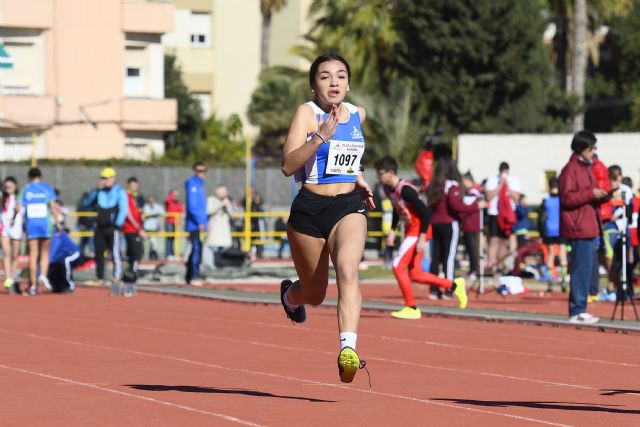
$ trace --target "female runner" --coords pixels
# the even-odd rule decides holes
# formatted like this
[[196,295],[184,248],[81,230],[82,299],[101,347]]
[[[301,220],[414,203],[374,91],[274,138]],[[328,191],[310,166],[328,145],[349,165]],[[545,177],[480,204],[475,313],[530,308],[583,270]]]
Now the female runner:
[[329,257],[334,265],[339,293],[337,306],[340,347],[338,362],[339,375],[342,382],[351,382],[359,368],[364,367],[356,352],[357,331],[362,301],[358,280],[358,266],[363,254],[367,233],[366,210],[375,207],[369,185],[364,181],[360,164],[365,146],[360,124],[365,120],[365,110],[343,101],[349,88],[350,68],[345,59],[336,54],[326,54],[315,59],[310,69],[309,78],[314,100],[299,106],[293,117],[283,151],[282,170],[285,176],[295,175],[296,179],[302,186],[291,207],[287,230],[293,260],[299,279],[294,282],[285,279],[281,285],[281,301],[287,316],[297,324],[306,320],[305,304],[320,305],[324,300],[328,283]]

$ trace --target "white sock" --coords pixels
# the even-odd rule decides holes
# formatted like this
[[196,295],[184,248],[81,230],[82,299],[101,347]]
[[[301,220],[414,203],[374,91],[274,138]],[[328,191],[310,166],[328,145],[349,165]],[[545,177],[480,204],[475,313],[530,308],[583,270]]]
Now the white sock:
[[283,299],[285,304],[288,309],[293,310],[297,309],[299,306],[299,304],[297,305],[292,304],[289,300],[288,295],[289,290],[288,289],[286,293],[285,291],[284,297]]
[[354,350],[356,349],[357,333],[353,332],[342,332],[339,334],[340,340],[340,350],[341,350],[346,347],[350,347]]

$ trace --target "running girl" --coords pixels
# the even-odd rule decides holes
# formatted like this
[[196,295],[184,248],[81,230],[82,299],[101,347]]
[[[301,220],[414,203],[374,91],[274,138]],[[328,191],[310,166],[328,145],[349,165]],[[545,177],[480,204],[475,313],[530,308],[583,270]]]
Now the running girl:
[[467,298],[464,278],[459,278],[452,281],[427,272],[422,272],[422,259],[426,246],[428,229],[431,217],[431,210],[421,201],[416,187],[407,180],[401,180],[397,175],[397,162],[389,156],[385,156],[374,164],[379,182],[383,185],[386,193],[394,207],[394,212],[391,230],[387,239],[387,244],[392,246],[396,238],[395,229],[401,219],[405,226],[405,237],[400,246],[398,255],[393,262],[393,272],[397,280],[405,301],[405,307],[401,310],[390,313],[392,317],[403,319],[421,319],[421,312],[416,304],[411,285],[411,280],[426,284],[452,289],[459,302],[460,309],[466,308]]
[[355,351],[362,299],[358,281],[358,266],[363,254],[367,234],[366,209],[374,207],[373,196],[361,173],[360,163],[365,147],[361,126],[365,118],[365,109],[343,102],[349,88],[350,68],[345,59],[335,53],[317,57],[310,67],[309,78],[314,100],[299,106],[293,117],[283,151],[282,170],[285,176],[295,175],[296,179],[302,186],[291,207],[287,230],[293,260],[299,279],[294,282],[285,279],[281,285],[281,301],[287,316],[295,323],[303,323],[307,317],[304,304],[319,305],[324,300],[328,283],[329,257],[334,265],[339,293],[338,300],[338,321],[340,345],[338,360],[339,375],[342,382],[351,382],[360,367],[364,367]]
[[5,280],[3,284],[5,288],[12,289],[15,283],[15,275],[18,269],[18,260],[20,245],[23,233],[23,212],[21,211],[14,217],[17,201],[17,195],[19,191],[16,179],[10,175],[3,180],[2,197],[2,213],[1,217],[2,239],[2,250],[4,258]]

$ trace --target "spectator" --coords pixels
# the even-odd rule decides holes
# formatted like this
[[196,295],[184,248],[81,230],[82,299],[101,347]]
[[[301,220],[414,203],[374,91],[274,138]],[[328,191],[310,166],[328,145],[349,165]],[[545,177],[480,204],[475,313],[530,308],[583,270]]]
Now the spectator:
[[283,217],[278,217],[275,223],[274,230],[277,232],[285,232],[285,237],[276,237],[279,242],[279,246],[277,256],[278,259],[282,259],[284,250],[290,251],[288,239],[286,236],[287,224],[288,220],[288,215]]
[[187,262],[186,283],[195,286],[202,286],[203,282],[200,277],[200,266],[202,258],[202,246],[201,233],[207,229],[207,204],[204,178],[206,177],[207,167],[201,162],[196,162],[192,167],[194,175],[185,182],[186,208],[186,215],[185,228],[189,235],[190,250],[189,257]]
[[516,222],[512,229],[513,235],[516,239],[516,244],[511,246],[516,246],[518,249],[527,243],[529,230],[529,209],[525,200],[525,194],[520,194],[515,206]]
[[[456,252],[459,238],[459,223],[461,215],[476,212],[484,207],[484,201],[475,201],[468,205],[463,202],[460,187],[461,176],[448,148],[442,147],[436,151],[436,163],[433,177],[427,188],[427,195],[428,205],[432,212],[431,222],[433,238],[432,260],[430,272],[435,275],[439,274],[440,264],[442,266],[446,279],[453,281]],[[465,283],[464,279],[455,282],[457,286],[464,287]]]
[[[76,208],[77,212],[83,213],[79,216],[77,222],[77,227],[80,232],[86,233],[91,232],[91,236],[84,235],[80,237],[79,248],[80,255],[82,259],[94,256],[94,238],[93,233],[96,223],[96,216],[83,215],[86,213],[95,213],[97,209],[95,203],[91,204],[85,204],[85,200],[88,200],[89,192],[84,192],[79,200]],[[89,252],[87,256],[85,248],[89,247]]]
[[139,184],[136,177],[130,177],[127,181],[127,198],[128,206],[126,218],[122,229],[126,242],[126,252],[128,263],[128,271],[137,275],[139,264],[142,258],[144,251],[143,239],[146,238],[146,234],[142,227],[142,211],[138,204],[138,192]]
[[547,258],[546,259],[546,273],[548,284],[547,292],[552,292],[556,279],[553,274],[555,263],[555,255],[557,252],[560,263],[560,269],[561,291],[566,292],[567,258],[567,253],[566,240],[560,236],[560,200],[558,190],[558,179],[554,177],[548,181],[549,195],[542,201],[540,212],[539,221],[543,243],[546,247]]
[[[179,191],[171,188],[165,200],[165,213],[166,211],[165,230],[168,233],[174,233],[179,223],[177,223],[177,218],[185,212],[184,205],[178,199],[179,195]],[[171,235],[165,239],[165,258],[173,261],[178,254],[174,253],[174,243],[175,243],[173,235]]]
[[[155,195],[150,195],[143,208],[143,229],[148,233],[156,233],[160,231],[162,218],[166,212],[160,203],[158,203]],[[149,247],[149,259],[154,260],[158,260],[158,237],[148,235]]]
[[514,177],[509,174],[509,166],[507,162],[502,162],[499,167],[499,175],[489,176],[486,181],[485,188],[486,199],[488,200],[488,217],[489,239],[488,267],[495,273],[504,270],[503,261],[508,254],[510,229],[503,229],[499,224],[498,217],[500,212],[498,208],[499,196],[501,192],[506,186],[507,194],[512,198],[518,199],[521,191],[519,181]]
[[232,247],[231,224],[233,209],[228,190],[225,186],[218,186],[215,191],[215,195],[207,198],[208,232],[207,245],[208,249],[208,256],[204,258],[211,261],[204,263],[215,268],[216,252]]
[[128,207],[127,193],[120,185],[116,184],[116,172],[113,168],[107,167],[102,170],[98,187],[90,193],[83,202],[84,205],[97,205],[97,216],[95,228],[95,244],[96,280],[91,283],[98,286],[104,284],[104,275],[105,265],[104,253],[107,249],[112,255],[114,265],[113,270],[113,282],[119,282],[122,276],[122,264],[120,250],[120,231],[127,215]]
[[569,321],[573,323],[581,323],[588,324],[598,322],[599,318],[587,313],[587,299],[592,281],[598,279],[597,273],[594,278],[594,265],[596,261],[597,239],[600,229],[598,210],[598,205],[607,199],[607,192],[594,185],[594,179],[590,168],[597,139],[592,132],[583,130],[575,134],[571,143],[572,155],[559,176],[560,212],[560,235],[567,239],[572,246],[569,305]]
[[[251,189],[251,213],[259,213],[264,212],[263,202],[261,194],[253,187]],[[266,232],[266,226],[264,217],[251,215],[251,229],[252,233],[260,233],[259,239],[263,241],[262,233]],[[255,251],[257,258],[263,258],[264,244],[257,244],[252,247],[252,252]],[[246,202],[246,198],[243,202],[244,206]]]
[[[479,240],[481,211],[479,207],[478,209],[472,212],[461,214],[461,226],[463,234],[463,240],[466,251],[469,257],[469,280],[474,281],[479,273],[479,258],[480,238]],[[471,205],[478,201],[483,200],[482,187],[476,184],[470,170],[462,176],[463,185],[466,189],[466,194],[462,201],[467,205]]]

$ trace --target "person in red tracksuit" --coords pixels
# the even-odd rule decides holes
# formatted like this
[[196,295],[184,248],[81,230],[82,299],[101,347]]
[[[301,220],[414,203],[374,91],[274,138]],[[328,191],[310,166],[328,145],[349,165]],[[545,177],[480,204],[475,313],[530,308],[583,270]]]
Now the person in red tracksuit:
[[139,183],[136,177],[130,177],[127,181],[127,189],[128,209],[126,218],[122,228],[126,243],[126,253],[128,260],[129,272],[137,273],[140,261],[144,252],[143,238],[146,238],[146,234],[142,227],[142,213],[137,201]]
[[384,186],[385,192],[394,206],[394,213],[391,231],[387,239],[387,244],[391,246],[395,243],[396,236],[395,229],[401,219],[404,223],[405,229],[405,237],[400,246],[397,256],[392,263],[394,272],[405,301],[405,308],[391,313],[392,317],[404,319],[420,319],[421,311],[417,307],[411,286],[412,280],[425,284],[451,289],[459,301],[460,308],[466,308],[467,300],[464,279],[449,280],[430,273],[422,271],[422,260],[428,237],[428,231],[431,215],[431,211],[420,199],[417,188],[407,180],[400,179],[397,175],[397,162],[391,156],[385,156],[374,163],[379,182]]
[[449,150],[443,147],[441,156],[436,157],[436,166],[433,178],[428,187],[427,192],[428,205],[433,211],[431,222],[433,233],[433,239],[431,273],[438,274],[442,264],[446,279],[452,280],[454,276],[454,266],[459,235],[459,224],[462,214],[475,212],[484,207],[484,201],[478,201],[468,205],[463,202],[461,191],[461,176]]

